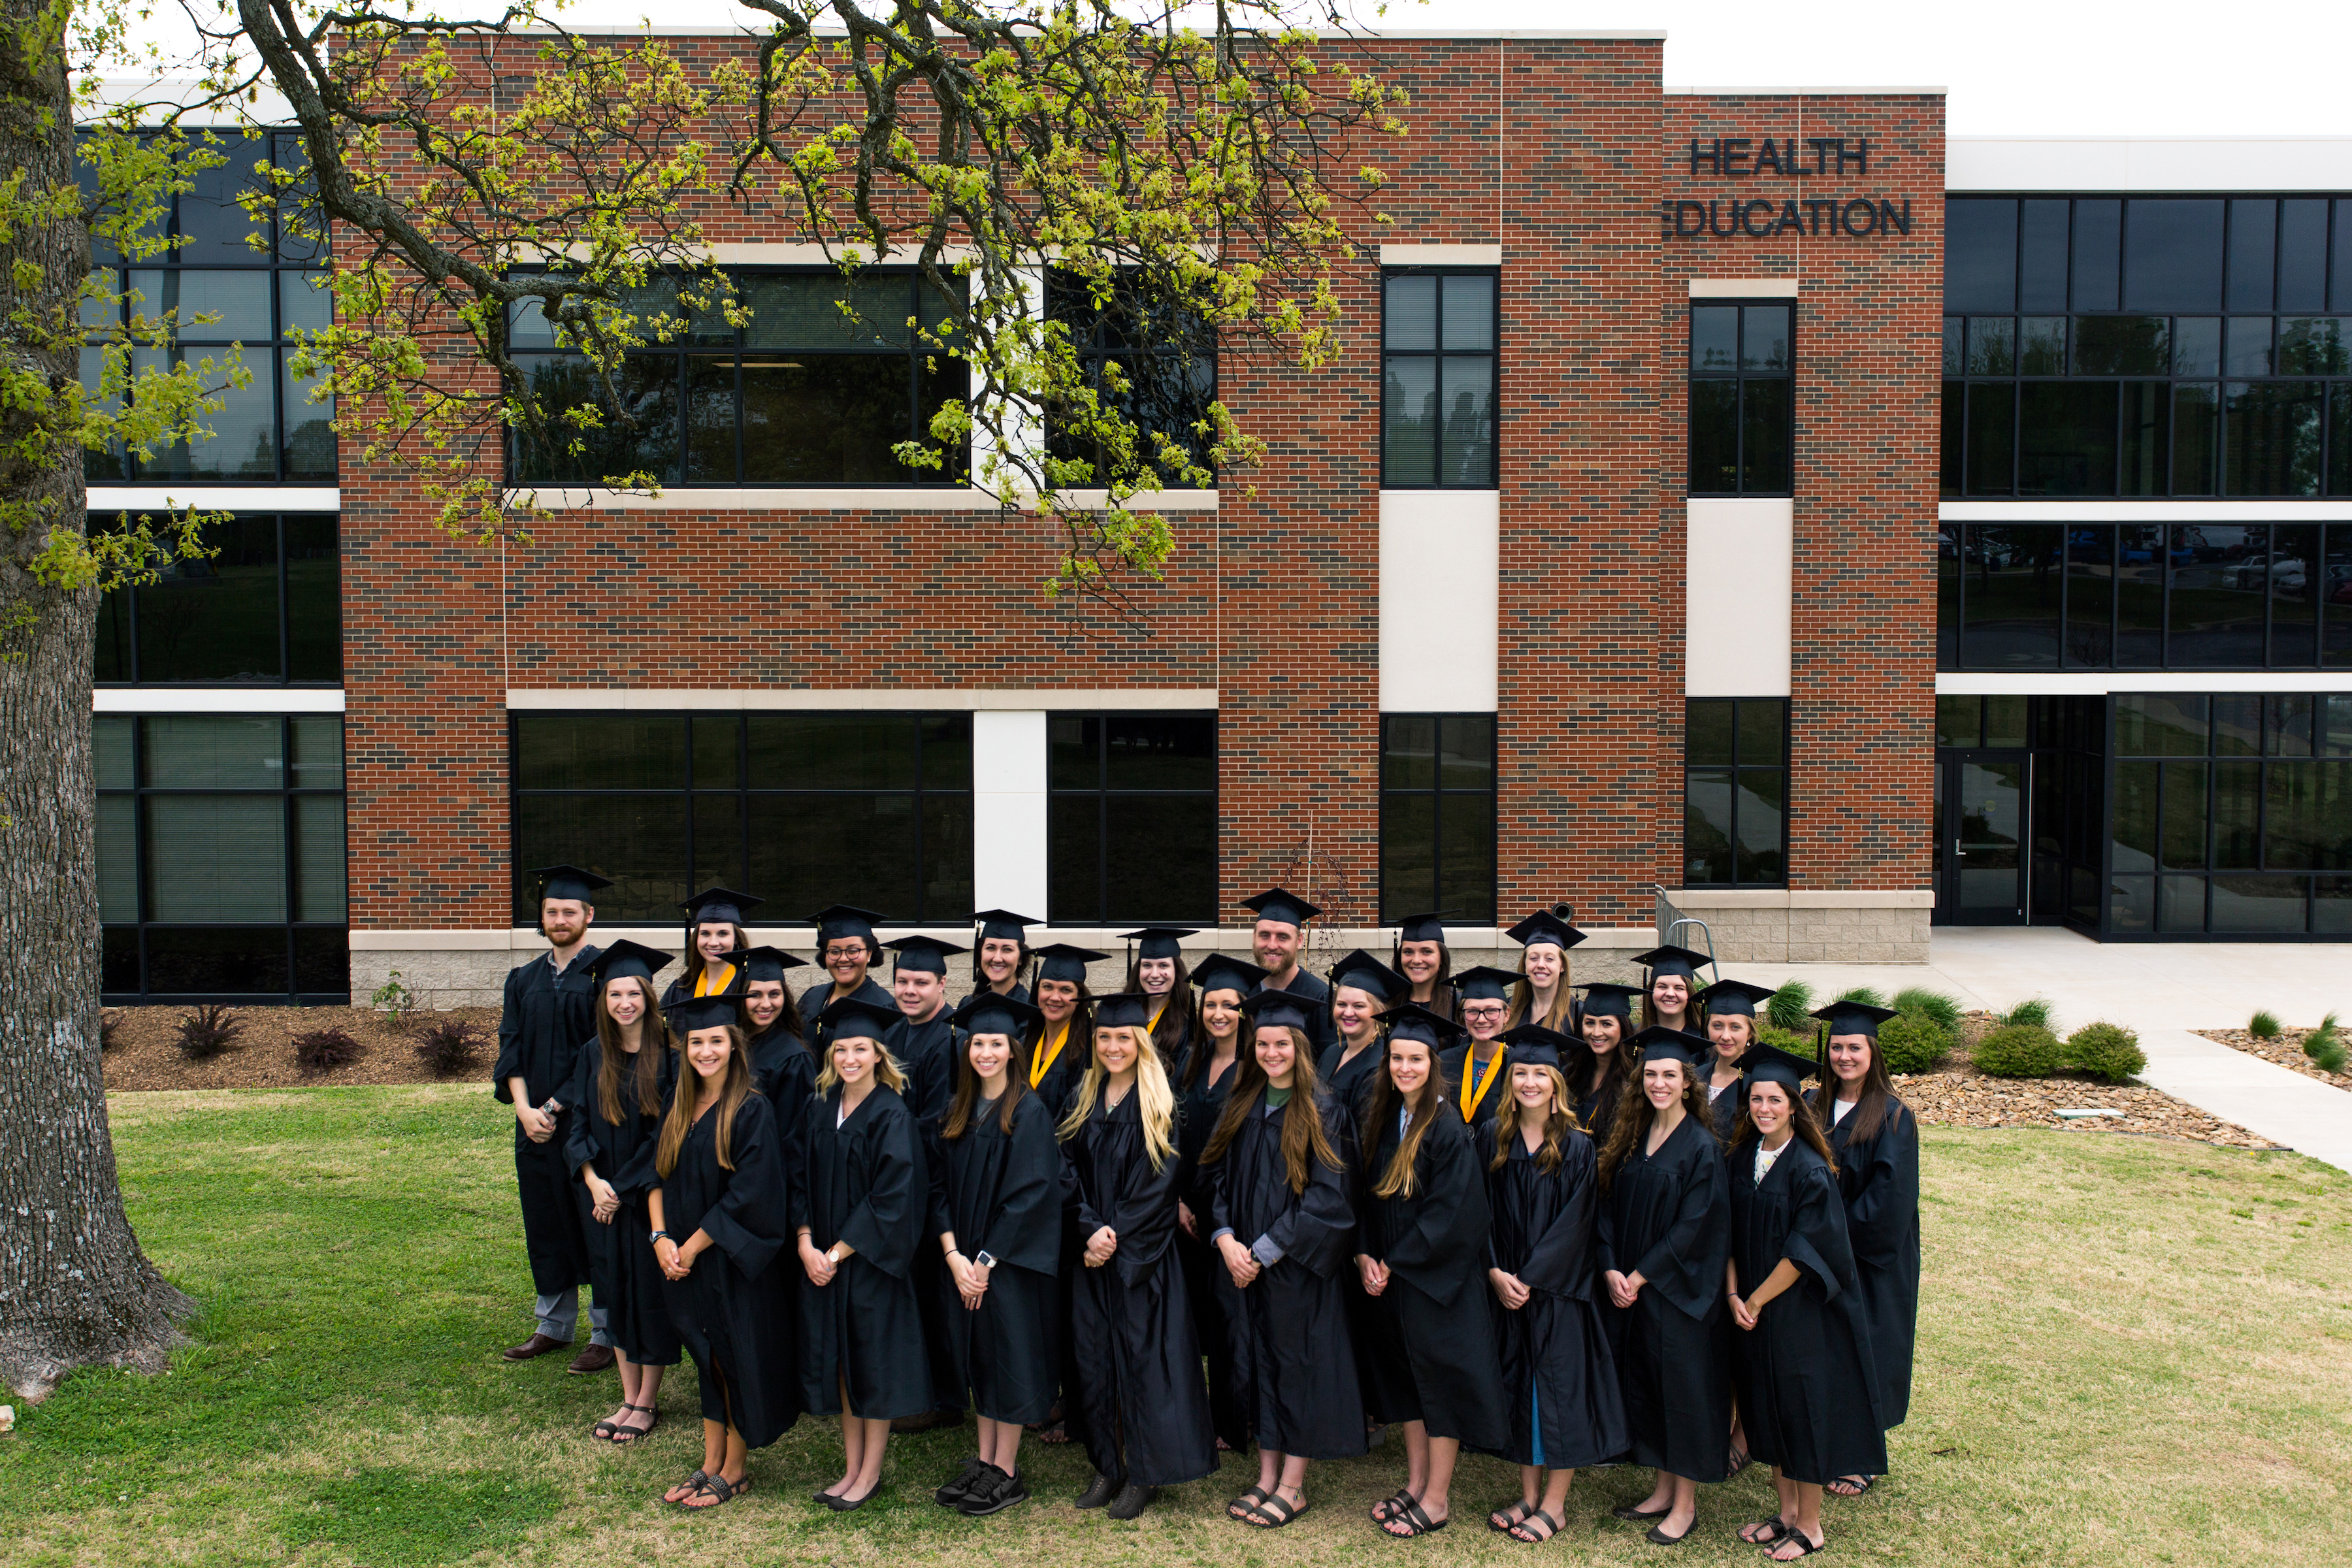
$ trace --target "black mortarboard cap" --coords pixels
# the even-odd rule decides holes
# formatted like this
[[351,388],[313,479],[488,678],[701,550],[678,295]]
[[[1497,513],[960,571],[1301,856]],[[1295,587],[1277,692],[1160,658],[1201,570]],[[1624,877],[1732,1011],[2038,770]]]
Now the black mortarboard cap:
[[1711,965],[1713,961],[1706,956],[1684,947],[1668,944],[1651,950],[1633,961],[1648,970],[1653,979],[1662,975],[1677,975],[1695,980],[1697,968],[1702,965]]
[[864,996],[855,994],[834,1002],[820,1014],[819,1022],[829,1030],[834,1038],[871,1038],[878,1043],[883,1040],[891,1026],[900,1021],[902,1016],[896,1007]]
[[877,912],[844,904],[834,904],[808,917],[818,926],[820,945],[835,940],[862,937],[870,946],[876,942],[873,925],[886,918]]
[[1088,963],[1100,961],[1108,956],[1101,952],[1057,942],[1034,950],[1034,955],[1039,961],[1036,975],[1037,980],[1078,984],[1085,984]]
[[1286,1026],[1304,1030],[1311,1028],[1310,1018],[1311,1005],[1284,989],[1260,990],[1243,1001],[1242,1009],[1258,1027]]
[[1029,917],[1001,909],[992,909],[976,912],[973,919],[979,924],[979,940],[1009,940],[1026,943],[1026,927],[1039,922]]
[[1364,991],[1384,1003],[1397,998],[1409,989],[1410,984],[1404,976],[1360,948],[1349,953],[1333,965],[1327,977],[1333,987],[1346,985]]
[[1704,1067],[1713,1056],[1711,1043],[1698,1035],[1661,1026],[1653,1026],[1645,1028],[1634,1037],[1632,1045],[1643,1053],[1644,1060],[1676,1060],[1694,1069]]
[[614,885],[611,879],[570,865],[558,865],[531,870],[529,874],[542,880],[541,899],[590,900],[594,891]]
[[1559,1068],[1563,1053],[1575,1047],[1578,1043],[1566,1035],[1543,1026],[1530,1023],[1518,1026],[1498,1037],[1507,1047],[1507,1066],[1536,1065]]
[[1524,946],[1532,946],[1541,942],[1549,942],[1565,949],[1571,948],[1585,940],[1585,933],[1547,909],[1536,912],[1509,929],[1507,933]]
[[1443,916],[1454,911],[1427,911],[1402,916],[1398,923],[1398,942],[1444,942]]
[[1755,1016],[1757,1008],[1777,994],[1776,989],[1734,979],[1718,981],[1697,994],[1710,1016]]
[[1877,1026],[1896,1016],[1896,1010],[1848,1000],[1839,1000],[1816,1010],[1810,1016],[1827,1022],[1831,1035],[1861,1036],[1875,1039]]
[[748,1030],[749,1019],[740,995],[731,994],[681,998],[664,1008],[671,1031],[681,1037],[691,1031],[714,1028],[730,1025]]
[[1121,940],[1139,943],[1137,957],[1143,960],[1171,959],[1178,957],[1181,940],[1198,933],[1195,929],[1153,926],[1122,933]]
[[1379,1016],[1381,1021],[1388,1026],[1390,1037],[1419,1040],[1431,1046],[1433,1052],[1442,1048],[1457,1034],[1456,1025],[1424,1006],[1409,1001],[1389,1008]]
[[926,935],[916,935],[896,940],[883,945],[896,952],[895,971],[923,973],[945,975],[949,955],[966,953],[969,948]]
[[1790,1089],[1792,1097],[1801,1089],[1806,1078],[1818,1075],[1819,1068],[1817,1063],[1767,1044],[1759,1043],[1748,1049],[1737,1064],[1741,1071],[1755,1080],[1779,1083]]
[[814,967],[812,962],[772,946],[763,945],[726,954],[726,962],[741,969],[747,982],[782,981],[786,970],[797,967]]
[[1480,965],[1459,972],[1451,977],[1451,982],[1463,1000],[1508,999],[1520,976],[1510,972],[1486,965]]
[[983,989],[967,999],[954,1013],[954,1023],[970,1034],[1004,1035],[1023,1044],[1037,1036],[1043,1024],[1043,1014],[1029,1004]]
[[1582,987],[1587,995],[1582,1013],[1584,1016],[1612,1017],[1622,1020],[1631,1019],[1630,1001],[1644,994],[1643,988],[1612,983],[1591,983]]
[[1274,888],[1242,902],[1244,906],[1255,911],[1260,919],[1300,926],[1322,911],[1318,907],[1285,889]]
[[1256,992],[1268,972],[1256,964],[1221,952],[1211,953],[1191,971],[1190,983],[1203,993],[1217,990],[1232,990],[1245,999]]
[[740,926],[744,925],[743,911],[762,905],[765,900],[758,896],[739,892],[720,887],[714,887],[698,893],[678,906],[688,912],[688,921],[694,923],[726,923]]
[[1153,1007],[1160,999],[1144,993],[1119,993],[1097,999],[1094,1007],[1094,1021],[1097,1027],[1147,1027]]
[[634,977],[649,981],[652,976],[676,961],[668,952],[625,939],[619,939],[601,950],[589,966],[588,972],[598,987],[613,979]]

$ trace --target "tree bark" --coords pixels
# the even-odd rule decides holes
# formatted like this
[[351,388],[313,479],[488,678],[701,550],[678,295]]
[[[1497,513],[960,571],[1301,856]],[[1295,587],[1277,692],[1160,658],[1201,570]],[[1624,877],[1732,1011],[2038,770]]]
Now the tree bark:
[[34,568],[55,526],[81,527],[86,500],[70,388],[79,374],[71,345],[40,331],[58,306],[73,302],[90,264],[88,234],[80,221],[25,221],[24,205],[74,184],[72,113],[61,35],[65,0],[5,0],[5,29],[0,31],[0,184],[19,179],[10,244],[0,243],[0,367],[29,392],[46,385],[52,396],[21,395],[0,402],[0,504],[8,519],[0,556],[0,1380],[23,1399],[43,1398],[74,1367],[101,1363],[159,1370],[193,1305],[144,1258],[123,1209],[108,1123],[99,1040],[99,931],[90,689],[95,586],[65,587]]

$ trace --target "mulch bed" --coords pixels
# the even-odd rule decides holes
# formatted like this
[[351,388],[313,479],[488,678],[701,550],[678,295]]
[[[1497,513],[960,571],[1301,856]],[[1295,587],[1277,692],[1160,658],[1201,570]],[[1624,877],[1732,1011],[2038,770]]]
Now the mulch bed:
[[[2270,1039],[2259,1038],[2242,1029],[2217,1030],[2202,1029],[2190,1031],[2240,1051],[2254,1056],[2340,1089],[2352,1089],[2352,1073],[2332,1073],[2318,1066],[2302,1049],[2303,1042],[2313,1033],[2314,1029],[2283,1027],[2279,1035]],[[2347,1038],[2347,1046],[2352,1046],[2352,1038]]]
[[[208,1060],[192,1061],[182,1054],[177,1039],[179,1021],[196,1010],[183,1005],[106,1009],[107,1017],[116,1021],[114,1045],[103,1056],[105,1083],[109,1091],[383,1085],[472,1080],[487,1085],[496,1055],[497,1007],[412,1012],[396,1027],[382,1013],[358,1006],[247,1007],[231,1010],[244,1031],[229,1049]],[[469,1065],[448,1079],[437,1079],[417,1052],[417,1042],[435,1026],[453,1022],[475,1025],[482,1040]],[[297,1059],[292,1043],[299,1035],[331,1028],[345,1029],[361,1047],[359,1058],[344,1066],[317,1074],[305,1073]]]

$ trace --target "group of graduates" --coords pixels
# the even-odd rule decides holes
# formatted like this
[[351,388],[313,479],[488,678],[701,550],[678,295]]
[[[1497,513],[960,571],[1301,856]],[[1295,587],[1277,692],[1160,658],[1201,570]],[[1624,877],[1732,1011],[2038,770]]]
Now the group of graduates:
[[[508,978],[495,1091],[515,1107],[517,1166],[540,1321],[515,1361],[569,1344],[586,1282],[593,1338],[572,1370],[619,1369],[623,1401],[593,1436],[625,1446],[655,1430],[664,1369],[690,1354],[698,1374],[705,1457],[664,1499],[688,1510],[719,1506],[751,1488],[746,1459],[807,1414],[840,1418],[845,1468],[814,1500],[846,1512],[872,1497],[890,1433],[977,1419],[978,1450],[934,1496],[968,1515],[991,1514],[1028,1499],[1018,1459],[1024,1431],[1085,1445],[1095,1476],[1076,1504],[1133,1519],[1161,1488],[1212,1475],[1221,1449],[1258,1451],[1257,1480],[1228,1505],[1239,1523],[1279,1529],[1306,1512],[1308,1464],[1359,1455],[1398,1426],[1407,1473],[1370,1516],[1392,1538],[1445,1529],[1456,1458],[1465,1447],[1518,1465],[1522,1496],[1486,1516],[1489,1528],[1533,1544],[1561,1530],[1575,1469],[1625,1462],[1657,1471],[1651,1495],[1613,1511],[1670,1545],[1694,1529],[1697,1486],[1769,1463],[1780,1507],[1738,1533],[1784,1562],[1823,1547],[1822,1493],[1858,1497],[1886,1469],[1885,1430],[1906,1418],[1919,1279],[1916,1121],[1893,1091],[1874,1036],[1887,1011],[1844,1001],[1825,1008],[1819,1063],[1760,1042],[1755,1009],[1773,993],[1733,979],[1698,988],[1703,956],[1671,945],[1643,955],[1645,985],[1570,984],[1569,953],[1583,934],[1548,910],[1514,926],[1520,970],[1454,969],[1436,915],[1407,919],[1388,958],[1353,951],[1318,978],[1298,964],[1314,905],[1278,888],[1254,899],[1253,963],[1218,952],[1188,967],[1175,928],[1133,931],[1123,992],[1089,994],[1090,950],[1027,944],[1024,916],[984,911],[971,948],[919,935],[881,944],[874,912],[837,905],[814,915],[825,978],[793,997],[785,974],[806,962],[751,940],[743,921],[759,899],[716,888],[688,902],[686,973],[655,995],[669,955],[631,942],[586,942],[599,877],[565,866],[543,870],[542,923],[554,950]],[[950,961],[969,952],[973,990],[948,1002]],[[890,990],[868,973],[889,950]]]

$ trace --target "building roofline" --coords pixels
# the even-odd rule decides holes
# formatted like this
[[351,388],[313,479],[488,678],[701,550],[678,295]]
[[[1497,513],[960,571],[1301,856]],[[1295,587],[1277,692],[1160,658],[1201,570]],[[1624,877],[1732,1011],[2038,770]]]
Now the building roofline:
[[1948,89],[1939,85],[1850,86],[1826,86],[1815,85],[1784,86],[1762,85],[1723,86],[1664,84],[1660,90],[1670,96],[1780,97],[1863,96],[1948,96]]

